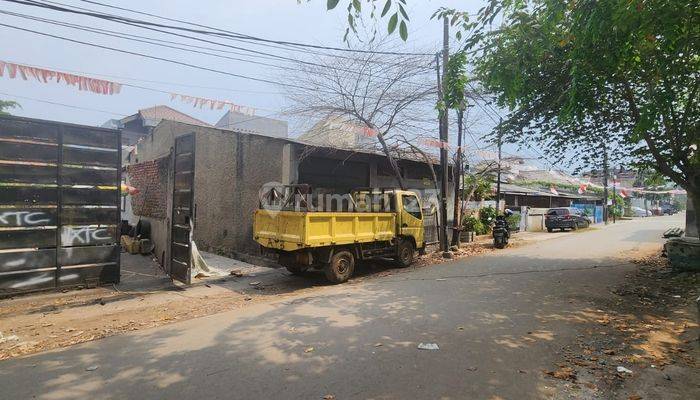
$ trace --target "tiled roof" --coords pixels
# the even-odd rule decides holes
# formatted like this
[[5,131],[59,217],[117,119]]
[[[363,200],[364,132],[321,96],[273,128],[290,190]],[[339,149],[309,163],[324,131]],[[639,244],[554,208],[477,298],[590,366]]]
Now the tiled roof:
[[151,120],[155,125],[163,119],[201,126],[211,127],[212,125],[197,119],[186,114],[164,105],[156,106],[140,110],[139,113],[144,120]]

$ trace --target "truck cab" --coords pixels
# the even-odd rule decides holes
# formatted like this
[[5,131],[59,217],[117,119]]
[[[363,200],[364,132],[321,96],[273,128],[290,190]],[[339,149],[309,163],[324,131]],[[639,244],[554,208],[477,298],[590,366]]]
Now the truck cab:
[[[415,248],[422,248],[424,244],[424,233],[423,214],[420,200],[414,192],[396,189],[356,189],[352,194],[358,207],[367,202],[366,196],[372,196],[376,199],[373,203],[376,207],[371,211],[384,212],[391,212],[396,214],[396,231],[398,235],[413,241]],[[388,208],[377,208],[377,204],[388,204]],[[384,202],[376,200],[377,196],[386,198]]]

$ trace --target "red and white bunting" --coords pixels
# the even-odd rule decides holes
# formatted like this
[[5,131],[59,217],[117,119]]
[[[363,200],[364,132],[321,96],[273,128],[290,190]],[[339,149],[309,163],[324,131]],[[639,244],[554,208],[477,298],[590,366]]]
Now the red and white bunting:
[[207,107],[213,110],[215,109],[219,110],[226,108],[250,116],[254,116],[256,112],[255,108],[236,104],[229,101],[204,98],[174,93],[169,94],[172,102],[178,99],[187,104],[191,104],[196,108],[203,108]]
[[446,149],[450,147],[448,142],[443,141],[436,139],[422,139],[421,141],[424,145],[441,149],[444,148]]
[[5,70],[7,70],[9,79],[14,79],[18,76],[27,81],[30,76],[40,82],[47,83],[54,80],[59,84],[62,80],[67,84],[71,86],[77,86],[80,91],[84,90],[99,94],[111,95],[120,93],[122,85],[118,83],[109,81],[71,74],[63,72],[51,70],[7,62],[0,60],[0,77],[4,76]]
[[361,127],[359,128],[360,132],[359,133],[364,136],[369,137],[375,137],[378,135],[378,131],[375,129],[367,127]]

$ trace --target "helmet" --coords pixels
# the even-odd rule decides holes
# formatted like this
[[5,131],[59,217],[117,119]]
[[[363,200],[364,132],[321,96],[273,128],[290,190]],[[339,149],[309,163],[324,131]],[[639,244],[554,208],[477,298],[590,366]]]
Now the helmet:
[[513,211],[509,209],[506,209],[504,213],[506,215],[504,216],[509,216],[513,215]]

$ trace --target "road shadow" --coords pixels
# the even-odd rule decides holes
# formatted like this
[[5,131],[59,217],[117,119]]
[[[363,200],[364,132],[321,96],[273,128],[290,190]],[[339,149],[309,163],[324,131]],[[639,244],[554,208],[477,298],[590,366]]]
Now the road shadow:
[[[606,287],[632,269],[611,258],[562,259],[524,256],[504,251],[496,256],[490,255],[379,277],[370,281],[352,282],[312,296],[293,298],[174,324],[166,327],[119,336],[30,357],[0,362],[0,387],[14,398],[63,399],[90,398],[322,398],[328,394],[341,398],[541,398],[549,395],[552,381],[540,372],[553,367],[557,351],[596,317],[595,298],[611,295]],[[291,278],[304,287],[316,285],[323,277]],[[381,273],[381,264],[361,267],[360,274]],[[437,343],[441,349],[434,351],[416,349],[419,343]]]

